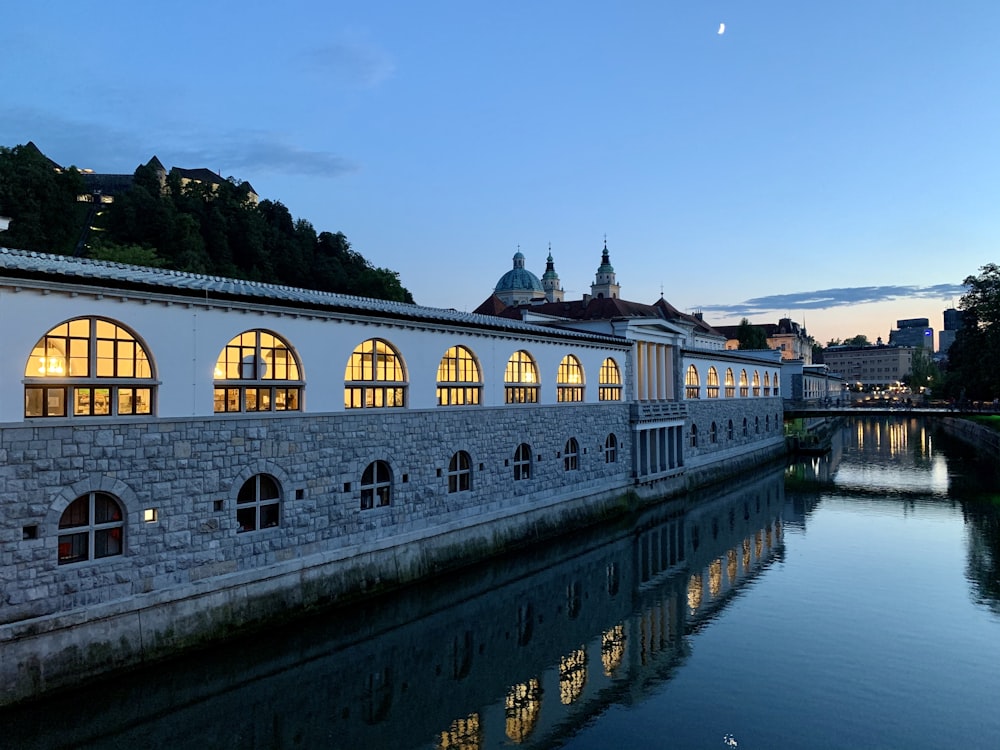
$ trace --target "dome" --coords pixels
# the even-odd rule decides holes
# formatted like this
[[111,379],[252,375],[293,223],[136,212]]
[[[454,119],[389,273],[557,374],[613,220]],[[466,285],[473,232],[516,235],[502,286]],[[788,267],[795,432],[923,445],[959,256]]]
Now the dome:
[[524,255],[518,251],[513,258],[513,268],[505,273],[499,280],[494,290],[496,294],[501,295],[505,292],[515,292],[522,291],[544,293],[541,282],[536,275],[524,267]]

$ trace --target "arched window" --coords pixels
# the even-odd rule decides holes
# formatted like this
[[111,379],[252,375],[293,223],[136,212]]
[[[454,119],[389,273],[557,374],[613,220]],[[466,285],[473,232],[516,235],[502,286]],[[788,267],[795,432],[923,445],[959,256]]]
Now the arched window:
[[611,358],[606,358],[602,363],[599,376],[599,401],[621,401],[621,385],[622,383],[620,369],[615,360]]
[[719,382],[718,371],[714,366],[710,366],[707,375],[707,397],[710,399],[717,399],[719,396]]
[[727,368],[725,375],[725,398],[735,398],[735,381],[732,368]]
[[58,564],[62,565],[113,556],[122,555],[124,548],[124,515],[121,505],[111,494],[94,491],[76,498],[62,513],[58,526]]
[[605,463],[615,463],[617,460],[617,456],[618,442],[615,434],[612,433],[607,436],[604,446]]
[[753,374],[752,384],[753,392],[753,397],[760,397],[761,393],[760,380],[759,372],[755,370]]
[[697,426],[694,422],[691,425],[689,437],[690,447],[698,447],[698,431]]
[[230,412],[299,411],[303,386],[299,364],[289,345],[280,337],[268,331],[257,329],[241,333],[228,342],[219,355],[214,372],[214,409],[215,413]]
[[521,350],[514,353],[507,362],[505,374],[505,403],[509,404],[526,403],[538,403],[539,380],[536,365],[528,352]]
[[406,378],[401,358],[396,350],[386,342],[375,338],[364,341],[356,347],[351,356],[345,371],[345,409],[405,407]]
[[765,422],[765,432],[769,432],[770,430],[770,415],[766,415]]
[[755,418],[754,422],[755,428],[755,434],[760,434],[760,423],[759,416]]
[[584,372],[579,360],[573,355],[566,355],[560,363],[557,375],[557,402],[582,402],[584,390]]
[[363,473],[361,481],[361,495],[360,508],[363,510],[390,505],[392,488],[392,475],[391,468],[387,462],[379,460],[369,464]]
[[280,522],[280,512],[281,492],[278,482],[273,476],[266,474],[258,474],[251,477],[241,486],[237,498],[236,514],[238,527],[237,531],[241,533],[276,527]]
[[780,396],[779,387],[779,374],[776,372],[773,377],[773,394],[775,397]]
[[743,418],[742,431],[743,437],[748,437],[749,433],[748,428],[748,421],[746,417]]
[[515,480],[529,479],[531,475],[531,464],[532,460],[531,449],[528,444],[520,444],[515,451],[513,465]]
[[713,421],[710,426],[710,442],[715,445],[718,441],[718,428],[716,422]]
[[730,419],[727,426],[727,440],[734,440],[734,422]]
[[472,476],[470,455],[464,451],[458,451],[451,457],[448,468],[448,492],[452,493],[468,491],[471,489],[471,480]]
[[481,404],[482,379],[479,364],[470,350],[463,346],[453,346],[448,349],[440,362],[437,377],[437,402],[439,406],[476,405]]
[[685,380],[685,397],[689,399],[698,399],[700,396],[700,385],[698,372],[696,367],[692,364],[687,368]]
[[740,385],[740,397],[749,397],[749,383],[746,370],[741,370],[739,385]]
[[571,438],[565,443],[564,456],[564,470],[569,471],[579,469],[579,446],[576,438]]
[[153,413],[156,388],[150,359],[144,346],[132,332],[115,323],[98,317],[81,317],[58,325],[43,336],[33,348],[25,367],[25,417],[70,417],[147,415]]
[[771,392],[770,383],[770,377],[769,372],[765,371],[763,379],[763,387],[764,389],[763,394],[765,397],[770,396],[770,390]]

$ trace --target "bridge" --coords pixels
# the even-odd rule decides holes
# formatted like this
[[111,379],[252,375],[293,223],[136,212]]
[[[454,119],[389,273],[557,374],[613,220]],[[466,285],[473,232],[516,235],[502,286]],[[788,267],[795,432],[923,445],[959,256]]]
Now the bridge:
[[992,409],[984,410],[958,409],[954,408],[895,405],[875,406],[828,406],[799,402],[786,402],[784,406],[784,418],[789,419],[813,417],[852,416],[903,416],[907,417],[926,416],[956,416],[997,414]]

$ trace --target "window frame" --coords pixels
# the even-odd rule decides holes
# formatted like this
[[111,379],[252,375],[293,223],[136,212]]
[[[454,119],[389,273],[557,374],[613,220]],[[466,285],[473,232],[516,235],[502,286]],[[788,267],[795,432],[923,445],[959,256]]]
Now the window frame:
[[574,471],[579,470],[580,454],[579,444],[575,437],[570,437],[566,442],[563,455],[564,471]]
[[613,433],[609,433],[605,441],[604,446],[605,463],[617,463],[618,445],[618,441],[617,436]]
[[213,377],[213,414],[261,413],[302,411],[304,381],[301,363],[294,349],[285,338],[269,329],[258,328],[244,330],[231,338],[223,347],[216,361]]
[[685,375],[685,399],[700,399],[700,377],[697,368],[694,364],[690,364],[687,369]]
[[368,464],[362,473],[360,485],[360,509],[364,511],[391,506],[394,486],[392,467],[387,461],[378,459]]
[[508,360],[505,369],[504,381],[505,395],[505,404],[511,405],[524,404],[539,404],[539,395],[540,381],[537,364],[534,359],[528,351],[522,349],[514,352]]
[[[236,522],[238,534],[258,532],[281,526],[283,492],[279,481],[271,474],[261,472],[253,475],[242,483],[236,497]],[[245,519],[252,520],[252,526],[246,524]]]
[[579,359],[574,354],[567,354],[561,359],[557,372],[557,403],[563,403],[584,402],[585,377],[584,371]]
[[[106,492],[94,490],[77,497],[64,509],[57,524],[57,564],[61,566],[93,562],[111,557],[116,557],[125,555],[126,519],[127,515],[123,503],[115,496]],[[98,520],[98,499],[116,511],[118,516],[103,520]],[[75,513],[79,520],[80,506],[85,506],[85,516],[81,522],[71,517]],[[109,542],[114,542],[117,546],[117,551],[107,552]],[[103,554],[98,554],[99,542],[103,542]],[[82,555],[77,550],[81,541],[84,548]],[[74,551],[78,553],[74,555],[68,554]],[[64,555],[64,546],[68,552]]]
[[513,470],[514,481],[530,480],[532,473],[532,453],[531,446],[526,443],[521,443],[516,447],[512,464]]
[[[67,418],[71,419],[148,417],[156,415],[158,388],[155,364],[147,344],[134,330],[114,319],[96,315],[67,319],[46,331],[35,343],[25,362],[23,373],[24,419]],[[104,371],[110,363],[111,372]]]
[[707,373],[706,386],[707,398],[712,399],[718,399],[720,390],[718,372],[715,366],[710,366]]
[[482,369],[477,358],[469,348],[463,345],[455,345],[448,348],[440,360],[438,368],[436,392],[438,406],[477,406],[482,404],[482,394],[483,388]]
[[453,454],[449,461],[447,473],[448,490],[448,494],[453,494],[471,491],[472,487],[472,466],[471,457],[468,452],[460,450]]
[[[372,337],[361,342],[354,348],[349,356],[344,375],[344,410],[376,408],[403,408],[407,406],[409,384],[406,366],[400,353],[392,344],[383,339]],[[386,377],[391,370],[393,377]]]
[[599,373],[599,401],[621,401],[622,397],[622,384],[621,371],[617,362],[613,358],[609,357],[603,360]]

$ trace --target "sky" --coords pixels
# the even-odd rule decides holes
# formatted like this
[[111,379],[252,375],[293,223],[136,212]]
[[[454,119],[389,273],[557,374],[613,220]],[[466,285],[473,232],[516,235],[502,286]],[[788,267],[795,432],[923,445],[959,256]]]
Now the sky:
[[251,183],[262,198],[280,201],[319,231],[340,231],[372,265],[393,269],[420,304],[470,311],[487,298],[519,249],[540,277],[550,248],[568,299],[588,293],[606,240],[623,298],[651,303],[662,295],[681,311],[701,311],[709,323],[798,321],[821,343],[860,334],[885,339],[898,318],[926,317],[940,330],[943,310],[959,304],[965,278],[1000,258],[1000,3],[995,0],[841,0],[835,3],[784,0],[454,1],[221,0],[167,3],[6,0],[0,15],[0,145],[11,147],[32,141],[55,162],[107,173],[129,173],[156,154],[166,167],[207,168]]

